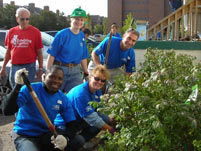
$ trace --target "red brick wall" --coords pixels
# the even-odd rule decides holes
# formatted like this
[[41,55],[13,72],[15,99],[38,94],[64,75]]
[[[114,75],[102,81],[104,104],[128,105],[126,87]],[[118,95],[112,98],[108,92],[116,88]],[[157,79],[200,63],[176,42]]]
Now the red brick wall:
[[110,31],[110,27],[113,22],[117,23],[117,24],[120,28],[122,24],[122,1],[124,0],[108,0],[108,24],[107,29],[108,33]]
[[143,20],[148,21],[149,25],[150,26],[151,26],[156,23],[163,18],[171,13],[171,11],[168,0],[108,0],[108,29],[113,22],[116,22],[120,27],[123,25],[123,21],[125,20],[127,15],[131,12],[135,19],[138,20]]

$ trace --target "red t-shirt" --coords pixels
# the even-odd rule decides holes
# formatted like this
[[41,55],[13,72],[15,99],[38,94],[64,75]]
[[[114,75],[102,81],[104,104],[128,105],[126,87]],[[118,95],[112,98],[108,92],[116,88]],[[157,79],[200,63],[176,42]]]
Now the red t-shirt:
[[42,40],[40,31],[36,28],[30,25],[27,29],[20,29],[19,26],[14,27],[10,29],[7,35],[6,39],[5,44],[11,52],[11,64],[26,64],[35,62],[37,58],[37,50],[43,48]]

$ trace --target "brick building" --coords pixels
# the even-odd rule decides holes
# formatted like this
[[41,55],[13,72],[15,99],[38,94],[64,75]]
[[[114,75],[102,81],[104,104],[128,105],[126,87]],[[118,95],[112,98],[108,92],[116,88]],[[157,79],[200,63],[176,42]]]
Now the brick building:
[[149,27],[156,23],[163,18],[171,13],[171,9],[169,4],[169,0],[108,0],[108,29],[110,29],[110,25],[114,22],[116,22],[121,28],[122,26],[124,21],[129,13],[132,13],[133,17],[137,20],[144,21],[148,22],[148,25]]

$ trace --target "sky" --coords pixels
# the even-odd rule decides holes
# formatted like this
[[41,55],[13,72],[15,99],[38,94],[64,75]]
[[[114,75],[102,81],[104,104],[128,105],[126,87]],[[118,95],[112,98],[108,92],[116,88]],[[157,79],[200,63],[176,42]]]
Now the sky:
[[10,1],[15,1],[16,6],[17,5],[21,5],[22,6],[27,5],[30,3],[35,3],[35,7],[43,8],[43,6],[49,6],[50,10],[54,12],[58,9],[61,11],[59,12],[64,12],[66,16],[67,15],[71,15],[72,11],[76,8],[81,6],[81,8],[85,10],[88,15],[88,13],[91,15],[98,15],[102,16],[107,17],[107,1],[109,0],[3,0],[3,3],[9,3],[10,5]]

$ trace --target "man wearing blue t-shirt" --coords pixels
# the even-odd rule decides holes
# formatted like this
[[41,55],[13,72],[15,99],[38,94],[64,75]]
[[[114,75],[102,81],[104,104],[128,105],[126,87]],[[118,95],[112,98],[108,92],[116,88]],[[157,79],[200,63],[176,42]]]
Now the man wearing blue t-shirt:
[[[135,69],[135,53],[132,47],[134,46],[139,37],[139,33],[136,30],[132,29],[128,29],[123,36],[123,38],[122,39],[117,37],[112,37],[111,42],[108,58],[107,63],[107,65],[106,65],[109,70],[111,75],[111,79],[109,80],[113,81],[116,76],[120,76],[124,74],[125,73],[130,76],[131,74]],[[93,50],[92,55],[92,62],[91,60],[88,67],[88,71],[91,72],[91,71],[96,65],[100,64],[104,64],[105,57],[109,38],[107,37]],[[124,66],[125,64],[125,72],[123,71],[121,67]]]
[[[24,82],[21,76],[22,72],[26,73],[27,71],[24,69],[22,69],[17,71],[15,75],[15,79],[16,85],[12,92],[3,103],[3,111],[4,115],[11,115],[18,111],[12,134],[12,137],[14,141],[17,151],[55,151],[55,147],[56,147],[62,150],[66,147],[67,142],[65,138],[61,135],[59,135],[54,139],[53,135],[50,131],[47,125],[28,90],[27,86],[22,86]],[[50,121],[53,123],[54,119],[55,119],[57,114],[60,113],[66,125],[73,122],[76,118],[71,104],[63,92],[59,90],[62,84],[64,76],[64,73],[61,67],[57,66],[51,66],[43,76],[43,82],[33,83],[31,85],[42,105],[48,116]],[[57,146],[54,146],[51,142],[51,138]],[[68,126],[69,130],[71,128]]]
[[[115,23],[114,22],[111,26],[112,37],[113,36],[117,37],[121,38],[121,37],[120,33],[117,32],[118,28],[117,24]],[[108,33],[107,37],[111,36],[110,35],[110,33]]]

